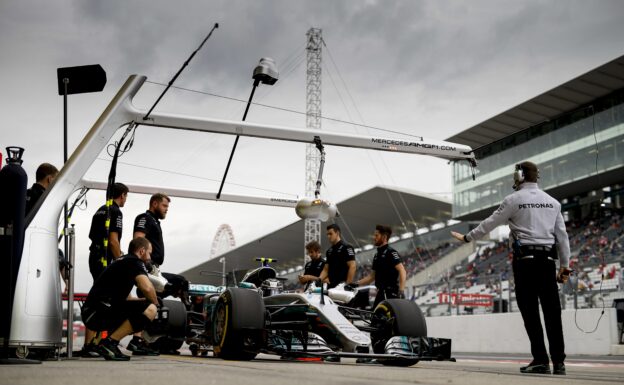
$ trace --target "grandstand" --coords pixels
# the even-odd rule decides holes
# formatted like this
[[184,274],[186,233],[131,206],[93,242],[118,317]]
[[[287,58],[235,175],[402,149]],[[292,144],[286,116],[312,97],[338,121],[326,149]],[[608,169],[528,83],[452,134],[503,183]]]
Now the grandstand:
[[[540,187],[562,202],[562,209],[570,237],[572,257],[571,264],[576,273],[562,291],[564,308],[594,307],[612,304],[614,299],[624,297],[622,271],[624,263],[623,236],[621,225],[624,190],[624,55],[456,135],[447,140],[472,146],[479,162],[476,181],[472,181],[470,167],[459,163],[454,165],[453,218],[465,221],[479,221],[488,216],[511,190],[511,174],[515,164],[528,159],[540,166]],[[413,288],[414,298],[429,314],[470,313],[514,309],[513,279],[509,249],[505,242],[491,242],[479,246],[478,250],[443,276],[433,277],[431,283],[425,287]],[[491,295],[494,300],[491,308],[464,306],[456,298],[454,306],[440,302],[440,293]]]
[[[419,262],[418,268],[422,269],[428,262],[435,261],[439,252],[434,250],[442,244],[450,242],[449,231],[469,231],[469,224],[451,221],[451,201],[438,197],[397,187],[377,186],[336,204],[341,215],[335,219],[343,231],[343,237],[356,248],[357,257],[363,264],[370,263],[374,254],[372,236],[375,225],[379,223],[391,225],[396,236],[392,238],[392,245],[405,255],[413,254]],[[221,255],[225,261],[230,277],[240,277],[246,270],[257,266],[256,257],[264,257],[278,259],[273,265],[283,277],[293,280],[304,266],[303,221],[299,220]],[[219,284],[221,280],[219,273],[223,269],[219,258],[214,258],[182,273],[191,281],[199,283]],[[324,249],[330,246],[323,236],[321,242]]]

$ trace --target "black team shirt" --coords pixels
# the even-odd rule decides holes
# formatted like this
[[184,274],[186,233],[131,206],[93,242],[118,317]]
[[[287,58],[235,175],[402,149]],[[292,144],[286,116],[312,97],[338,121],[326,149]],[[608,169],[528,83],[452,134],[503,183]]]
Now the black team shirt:
[[397,251],[390,247],[386,244],[378,248],[373,260],[372,268],[375,272],[375,286],[380,289],[389,288],[398,288],[398,284],[399,272],[396,270],[396,266],[402,262],[401,258]]
[[163,264],[164,260],[164,245],[160,223],[160,222],[151,211],[147,210],[146,212],[137,216],[134,223],[134,232],[143,232],[152,245],[151,259],[154,264],[159,266]]
[[122,302],[126,300],[136,282],[136,277],[140,275],[147,275],[147,270],[143,261],[133,254],[128,254],[114,261],[96,280],[87,297],[87,303],[92,303],[95,301],[104,301],[112,304]]
[[46,189],[38,183],[34,183],[31,188],[27,190],[26,197],[26,204],[25,215],[28,215],[32,209],[36,204],[41,197],[45,192]]
[[[90,247],[90,259],[96,258],[100,258],[104,256],[104,251],[103,240],[107,235],[106,233],[105,222],[107,218],[107,210],[106,205],[102,205],[93,216],[89,236],[92,243]],[[121,245],[121,240],[123,228],[123,216],[119,206],[114,201],[110,208],[110,221],[109,232],[116,232]],[[107,265],[110,265],[113,258],[109,243],[107,255]]]
[[329,248],[326,253],[326,262],[329,266],[328,270],[329,288],[332,288],[336,286],[340,283],[346,281],[349,269],[347,262],[351,261],[355,261],[355,253],[353,247],[342,240],[341,240]]
[[[311,275],[317,277],[319,277],[325,265],[325,261],[323,258],[319,258],[316,260],[311,260],[306,263],[304,271],[304,275]],[[307,289],[311,282],[307,282],[305,286],[305,289]]]
[[316,260],[311,260],[307,262],[305,266],[304,275],[310,275],[314,276],[319,277],[323,269],[325,264],[325,260],[322,258],[320,258]]

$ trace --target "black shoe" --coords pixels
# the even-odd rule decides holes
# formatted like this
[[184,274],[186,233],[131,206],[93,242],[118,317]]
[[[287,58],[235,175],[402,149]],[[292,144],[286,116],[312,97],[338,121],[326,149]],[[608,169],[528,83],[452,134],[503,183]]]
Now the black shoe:
[[133,355],[140,356],[157,356],[161,354],[158,351],[151,349],[143,339],[138,337],[134,336],[127,346],[127,350],[131,351]]
[[521,373],[530,374],[549,374],[551,373],[549,364],[543,364],[532,362],[527,366],[519,368]]
[[328,357],[324,357],[323,361],[328,362],[340,362],[340,357],[338,356],[326,356]]
[[89,343],[84,345],[80,352],[78,352],[78,355],[83,358],[93,358],[100,357],[100,355],[97,348],[97,345],[93,343]]
[[553,374],[556,375],[566,375],[566,369],[564,363],[553,363]]
[[113,340],[109,337],[100,341],[96,348],[98,353],[107,360],[120,361],[129,361],[131,357],[124,354],[120,351],[118,346],[118,342]]

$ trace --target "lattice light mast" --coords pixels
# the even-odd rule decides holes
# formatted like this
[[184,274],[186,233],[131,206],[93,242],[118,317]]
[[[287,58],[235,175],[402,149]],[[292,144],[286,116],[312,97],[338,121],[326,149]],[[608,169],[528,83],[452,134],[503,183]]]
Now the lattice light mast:
[[[307,64],[306,103],[307,107],[306,120],[306,128],[321,130],[321,63],[322,57],[321,53],[322,37],[322,30],[318,28],[311,28],[306,32],[307,40]],[[306,188],[305,192],[307,197],[313,197],[315,192],[320,159],[320,155],[315,145],[310,144],[306,145],[305,184]],[[316,219],[305,219],[304,232],[304,245],[313,240],[321,242],[321,221]],[[306,261],[305,250],[304,248],[304,266]]]

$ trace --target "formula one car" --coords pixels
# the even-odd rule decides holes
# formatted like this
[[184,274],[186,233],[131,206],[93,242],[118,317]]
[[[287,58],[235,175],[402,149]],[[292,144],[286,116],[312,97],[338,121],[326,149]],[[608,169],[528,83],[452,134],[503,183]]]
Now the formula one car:
[[[156,340],[158,336],[181,343],[185,320],[187,325],[185,341],[190,344],[192,355],[205,354],[211,348],[215,356],[228,360],[251,360],[261,353],[278,355],[283,358],[307,358],[314,357],[337,361],[342,357],[375,359],[383,365],[400,366],[411,366],[422,360],[451,360],[451,339],[428,337],[425,319],[420,309],[414,302],[402,299],[391,299],[383,301],[371,311],[355,307],[367,293],[344,290],[344,284],[328,290],[312,285],[305,293],[284,292],[282,280],[278,278],[275,270],[267,264],[272,260],[261,258],[262,266],[249,272],[237,287],[217,287],[205,285],[201,313],[192,311],[186,312],[183,305],[166,299],[156,321],[145,332],[147,339]],[[193,285],[190,290],[197,295],[201,286]]]

